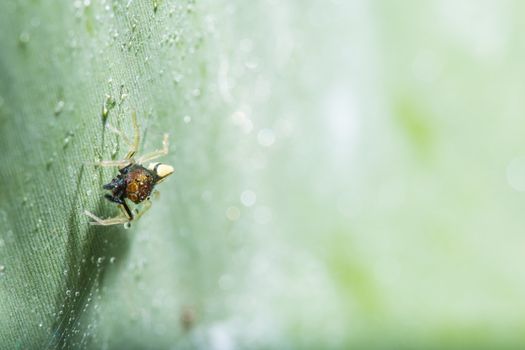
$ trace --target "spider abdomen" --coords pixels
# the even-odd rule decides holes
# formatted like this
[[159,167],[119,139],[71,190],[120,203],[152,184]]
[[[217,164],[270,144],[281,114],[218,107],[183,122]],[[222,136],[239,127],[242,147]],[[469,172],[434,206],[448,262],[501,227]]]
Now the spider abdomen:
[[153,190],[156,181],[155,176],[147,169],[139,165],[135,165],[127,172],[126,177],[126,186],[125,195],[128,199],[137,204],[143,201],[148,198]]

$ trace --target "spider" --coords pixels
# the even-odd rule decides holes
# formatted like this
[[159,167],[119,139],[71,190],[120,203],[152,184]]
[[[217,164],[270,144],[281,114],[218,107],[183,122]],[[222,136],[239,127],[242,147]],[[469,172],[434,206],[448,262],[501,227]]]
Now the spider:
[[[137,151],[140,140],[139,131],[136,118],[136,113],[132,112],[132,119],[134,134],[133,142],[130,141],[128,137],[118,130],[109,125],[108,128],[119,135],[129,147],[129,151],[124,159],[115,161],[111,160],[105,160],[93,163],[93,165],[108,167],[119,167],[119,174],[112,179],[112,181],[102,187],[112,192],[105,194],[105,198],[111,202],[117,203],[120,210],[121,214],[115,217],[106,219],[101,219],[87,210],[83,213],[95,221],[90,222],[91,225],[101,225],[105,226],[122,224],[129,225],[130,222],[139,218],[151,207],[151,202],[150,198],[152,194],[159,194],[154,189],[155,185],[163,181],[175,171],[172,166],[157,162],[151,163],[145,168],[142,164],[168,154],[168,134],[164,134],[162,149],[146,154],[135,159],[134,157]],[[134,211],[135,217],[130,209],[126,200],[128,200],[136,204],[144,203],[140,211],[136,209]]]

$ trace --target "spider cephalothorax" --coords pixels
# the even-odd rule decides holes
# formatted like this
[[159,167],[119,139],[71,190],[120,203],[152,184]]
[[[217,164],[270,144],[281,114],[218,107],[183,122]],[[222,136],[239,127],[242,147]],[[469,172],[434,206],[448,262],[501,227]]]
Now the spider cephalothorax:
[[[96,221],[90,223],[96,225],[110,225],[126,223],[138,218],[151,206],[150,197],[154,190],[155,185],[161,182],[173,173],[174,169],[170,166],[162,163],[150,163],[146,168],[142,164],[146,161],[155,159],[168,153],[168,135],[164,134],[163,145],[163,149],[147,154],[136,159],[134,158],[139,142],[139,133],[135,113],[132,113],[133,126],[135,131],[134,140],[132,144],[127,137],[119,131],[111,127],[111,130],[121,135],[125,142],[130,145],[130,150],[125,158],[119,161],[105,161],[97,162],[96,165],[105,166],[115,166],[119,167],[119,174],[113,178],[111,182],[103,186],[104,189],[111,191],[111,194],[106,194],[105,198],[112,202],[117,203],[122,213],[120,216],[108,219],[102,219],[87,211],[84,213]],[[143,210],[134,216],[125,199],[127,199],[136,204],[145,203]]]

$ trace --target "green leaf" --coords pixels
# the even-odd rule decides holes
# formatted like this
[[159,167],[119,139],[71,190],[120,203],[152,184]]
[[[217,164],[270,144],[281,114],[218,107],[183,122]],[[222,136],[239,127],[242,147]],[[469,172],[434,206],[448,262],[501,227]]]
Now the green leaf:
[[[0,349],[334,349],[524,348],[524,307],[520,268],[524,264],[521,192],[525,188],[523,152],[523,50],[521,42],[523,5],[520,1],[480,2],[412,1],[138,0],[21,0],[0,2]],[[103,218],[120,214],[116,206],[105,199],[102,186],[114,177],[118,169],[92,166],[98,161],[124,158],[129,148],[113,128],[132,136],[131,113],[137,114],[141,138],[139,155],[160,148],[164,132],[170,135],[170,153],[160,160],[175,167],[175,173],[157,187],[160,194],[149,211],[129,228],[90,226],[85,209]]]

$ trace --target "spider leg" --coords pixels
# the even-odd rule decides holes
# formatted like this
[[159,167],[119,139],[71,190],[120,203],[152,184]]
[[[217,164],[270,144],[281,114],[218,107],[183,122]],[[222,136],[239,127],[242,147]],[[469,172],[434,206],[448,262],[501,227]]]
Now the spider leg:
[[106,124],[108,129],[114,133],[120,136],[128,146],[129,150],[125,158],[123,158],[127,160],[132,158],[136,153],[138,149],[140,141],[140,131],[137,122],[136,113],[134,110],[131,115],[132,119],[132,123],[134,134],[133,138],[133,142],[120,130],[108,123]]
[[135,216],[134,218],[135,220],[138,219],[151,208],[152,204],[151,200],[148,197],[148,199],[144,201],[143,208],[142,206],[141,210],[135,212]]
[[132,110],[131,118],[132,116],[132,124],[134,132],[134,134],[133,143],[130,142],[128,143],[131,147],[128,153],[125,158],[126,159],[131,159],[136,153],[138,149],[140,141],[140,131],[137,122],[136,112]]
[[168,154],[169,148],[169,135],[166,133],[163,138],[163,149],[159,150],[146,154],[142,156],[137,159],[137,163],[141,164],[147,161],[149,161]]
[[154,190],[152,194],[152,196],[155,200],[159,199],[160,195],[160,192],[158,190]]
[[96,162],[90,162],[86,164],[97,166],[108,167],[122,167],[122,168],[132,163],[130,159],[126,159],[122,160],[104,160]]
[[89,223],[92,225],[101,225],[106,226],[120,224],[124,224],[129,222],[133,220],[133,216],[127,204],[124,200],[108,195],[104,196],[111,201],[119,204],[119,208],[122,214],[114,218],[102,219],[88,211],[84,211],[84,214],[88,216],[95,221]]
[[118,135],[121,137],[128,146],[128,147],[133,148],[133,145],[128,137],[121,131],[112,125],[108,123],[107,122],[106,126],[109,130]]
[[104,160],[96,162],[89,162],[85,164],[106,167],[116,167],[123,168],[133,163],[134,163],[133,157],[137,152],[140,141],[140,133],[137,122],[136,114],[133,110],[132,115],[132,123],[134,131],[134,135],[133,144],[130,140],[126,135],[119,130],[108,124],[108,128],[113,132],[117,133],[124,141],[129,146],[129,150],[125,158],[121,160]]
[[113,218],[103,219],[100,218],[90,212],[86,210],[85,212],[83,213],[95,221],[90,222],[90,225],[99,225],[106,226],[122,224],[128,223],[131,220],[126,216],[118,216]]
[[134,218],[131,211],[129,207],[125,201],[124,199],[122,202],[122,205],[118,207],[121,209],[121,210],[127,217],[129,221],[133,220]]

